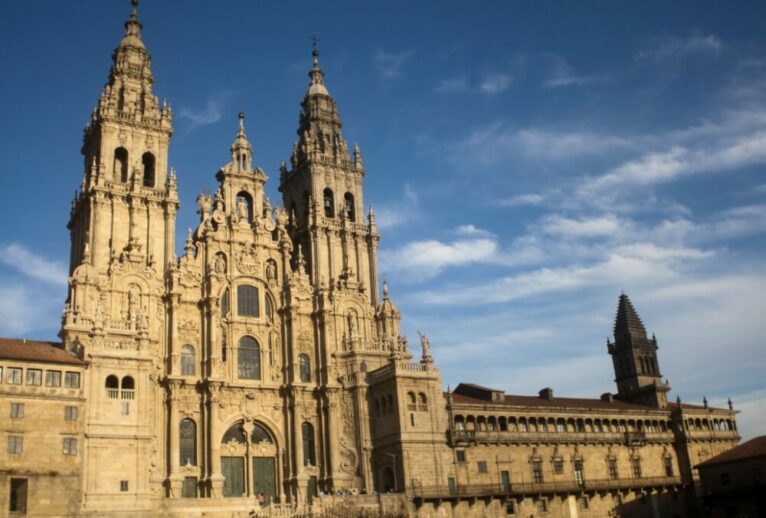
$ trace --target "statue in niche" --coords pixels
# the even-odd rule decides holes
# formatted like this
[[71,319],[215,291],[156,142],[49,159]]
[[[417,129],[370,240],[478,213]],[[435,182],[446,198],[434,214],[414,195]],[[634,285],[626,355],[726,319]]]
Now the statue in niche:
[[356,321],[357,317],[356,313],[353,309],[349,311],[347,319],[348,321],[349,338],[353,339],[357,334]]
[[238,221],[244,222],[248,222],[249,216],[249,210],[247,202],[243,198],[239,197],[237,200],[237,213]]
[[275,282],[277,278],[276,269],[276,263],[272,260],[268,260],[266,264],[266,277],[269,282]]
[[214,221],[218,224],[222,223],[224,219],[223,201],[222,196],[220,190],[216,192],[214,208],[212,216],[213,221]]
[[214,270],[217,274],[221,274],[221,275],[225,274],[226,270],[226,261],[225,257],[221,252],[216,255],[214,266]]

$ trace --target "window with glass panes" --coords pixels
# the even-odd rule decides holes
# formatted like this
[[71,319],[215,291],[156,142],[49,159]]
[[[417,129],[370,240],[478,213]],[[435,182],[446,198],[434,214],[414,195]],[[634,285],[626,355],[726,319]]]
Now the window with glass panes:
[[61,387],[61,371],[47,370],[45,373],[45,386],[50,387]]
[[39,369],[27,369],[26,376],[26,384],[33,386],[38,386],[42,384],[42,371]]
[[259,317],[259,291],[256,287],[248,285],[241,285],[237,287],[237,313],[239,316],[250,317]]

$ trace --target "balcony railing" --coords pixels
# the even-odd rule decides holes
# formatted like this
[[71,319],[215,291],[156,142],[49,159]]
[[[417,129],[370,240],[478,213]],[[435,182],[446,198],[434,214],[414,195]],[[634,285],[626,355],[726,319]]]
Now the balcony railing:
[[682,484],[679,477],[646,477],[644,478],[618,479],[596,479],[579,482],[574,480],[568,481],[540,482],[518,482],[507,484],[498,483],[494,484],[459,485],[451,489],[447,486],[426,486],[413,488],[411,492],[415,498],[423,499],[500,496],[514,496],[531,494],[560,493],[575,493],[591,491],[601,491],[674,486]]

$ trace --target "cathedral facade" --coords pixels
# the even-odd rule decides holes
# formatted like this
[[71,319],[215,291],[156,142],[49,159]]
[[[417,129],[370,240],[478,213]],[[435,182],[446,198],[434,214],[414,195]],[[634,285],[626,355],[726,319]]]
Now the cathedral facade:
[[377,274],[379,236],[372,210],[365,211],[363,184],[365,170],[359,146],[349,147],[342,134],[338,109],[327,88],[315,49],[291,158],[278,170],[282,207],[273,207],[263,193],[267,172],[256,166],[241,113],[227,162],[216,173],[216,192],[197,196],[198,227],[189,231],[180,257],[176,257],[176,215],[179,205],[176,173],[168,167],[168,150],[173,131],[173,111],[154,96],[151,57],[143,42],[135,0],[107,80],[83,137],[84,174],[68,222],[71,240],[69,289],[58,344],[0,338],[0,431],[4,442],[0,455],[0,516],[246,516],[251,512],[285,516],[303,512],[340,517],[334,509],[383,510],[393,516],[694,516],[696,473],[694,465],[737,444],[735,411],[668,402],[669,386],[660,374],[657,339],[649,336],[627,296],[619,299],[613,342],[608,343],[619,391],[594,399],[560,398],[546,387],[536,396],[514,396],[475,384],[462,384],[446,394],[426,336],[421,336],[417,359],[399,328],[400,313]]

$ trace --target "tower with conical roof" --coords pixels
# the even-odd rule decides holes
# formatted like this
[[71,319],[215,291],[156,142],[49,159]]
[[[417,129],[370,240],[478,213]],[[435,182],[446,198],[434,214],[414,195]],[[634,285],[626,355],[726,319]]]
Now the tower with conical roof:
[[657,341],[654,336],[650,339],[641,320],[627,295],[623,293],[619,298],[614,327],[614,342],[608,342],[607,346],[613,362],[618,390],[618,399],[664,409],[667,405],[667,394],[670,388],[662,379],[657,358]]

